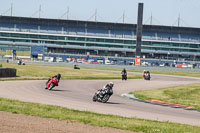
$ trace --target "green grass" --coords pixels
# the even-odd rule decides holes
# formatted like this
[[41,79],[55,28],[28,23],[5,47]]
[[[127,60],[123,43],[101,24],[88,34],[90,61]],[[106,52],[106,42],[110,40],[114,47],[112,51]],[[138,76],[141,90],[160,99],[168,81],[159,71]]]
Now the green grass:
[[200,77],[200,73],[198,72],[181,72],[167,71],[151,71],[151,73],[158,74],[170,75],[181,76],[195,77]]
[[157,89],[149,90],[136,91],[132,93],[138,98],[144,100],[149,100],[153,99],[156,100],[160,100],[173,103],[185,105],[192,106],[196,107],[194,108],[200,110],[200,83],[196,83],[194,84],[185,85],[166,88]]
[[[41,72],[42,76],[43,76],[45,72],[46,71],[51,72],[51,74],[54,74],[59,71],[58,68],[62,68],[60,73],[64,70],[63,68],[67,69],[67,68],[72,70],[72,71],[71,75],[65,76],[64,79],[91,79],[91,78],[92,77],[92,79],[120,79],[121,78],[119,74],[117,74],[118,76],[116,77],[116,74],[108,76],[107,75],[103,76],[101,75],[93,76],[93,75],[91,76],[90,77],[88,71],[96,70],[104,70],[117,71],[121,72],[122,71],[121,69],[109,68],[101,68],[95,67],[97,68],[87,67],[81,67],[81,69],[87,69],[89,70],[86,72],[87,71],[83,70],[88,74],[87,76],[83,76],[81,72],[80,74],[79,75],[72,73],[78,71],[71,68],[73,67],[64,66],[66,67],[58,66],[36,65],[32,64],[32,65],[19,66],[15,64],[7,63],[3,63],[4,67],[13,67],[19,69],[18,73],[17,71],[17,76],[27,76],[25,75],[37,77],[38,73],[37,71],[41,68],[39,67],[42,66],[42,68],[47,67],[45,68],[50,67],[47,69],[40,69],[44,72]],[[183,72],[165,71],[151,71],[152,74],[157,74],[170,75],[181,76],[196,77],[200,77],[200,73],[196,72]],[[142,74],[143,72],[143,70],[129,69],[131,70],[127,70],[128,74],[128,79],[143,78],[140,76],[132,75],[131,76],[129,72],[137,72]],[[33,70],[32,71],[28,71],[30,73],[27,73],[27,68],[26,66],[31,66],[29,67]],[[30,72],[33,72],[35,73],[35,75],[32,73],[31,75]],[[49,77],[50,73],[49,74],[45,74],[46,75]],[[22,72],[24,68],[24,73],[22,73]],[[107,73],[105,72],[100,72],[101,73]],[[50,69],[52,68],[57,68],[55,69]],[[94,73],[98,73],[98,72],[94,72]],[[82,73],[82,70],[80,70],[81,71]]]
[[89,112],[87,111],[80,111],[66,108],[57,106],[39,104],[35,103],[21,102],[21,101],[5,99],[6,98],[0,98],[0,111],[5,111],[14,113],[21,114],[36,116],[47,118],[53,118],[62,120],[66,120],[75,121],[87,124],[103,127],[109,127],[121,129],[126,130],[141,132],[150,133],[199,133],[200,129],[200,127],[183,124],[173,123],[166,121],[168,122],[161,122],[136,118],[130,118],[112,115],[107,115]]
[[[12,80],[17,80],[21,78],[17,78],[20,77],[23,77],[20,79],[25,79],[23,80],[32,79],[46,79],[59,73],[62,75],[61,79],[82,79],[87,80],[92,79],[96,80],[97,79],[121,79],[121,74],[119,73],[109,72],[97,71],[89,70],[91,69],[86,70],[80,69],[81,70],[73,69],[73,67],[59,66],[55,66],[39,65],[35,64],[19,65],[11,63],[3,63],[4,67],[16,68],[17,70],[17,76],[19,77],[15,78],[12,78]],[[142,78],[142,76],[140,75],[129,74],[128,77],[128,79],[135,79]],[[11,80],[9,79],[0,79],[3,80]]]
[[[150,71],[152,75],[153,74],[157,74],[168,75],[180,76],[195,77],[200,77],[200,73],[198,72],[183,72],[169,71],[171,70],[167,71],[152,71],[154,70]],[[130,72],[138,72],[143,73],[143,70],[130,70]]]
[[[200,77],[200,73],[196,72],[183,72],[169,71],[157,71],[151,70],[151,72],[150,70],[151,74],[157,74],[168,75],[181,76],[196,77]],[[86,68],[88,69],[92,69],[105,70],[119,71],[123,71],[120,69],[106,68]],[[143,73],[143,70],[133,69],[128,69],[128,72],[134,72]]]
[[[150,70],[151,74],[157,74],[168,75],[181,76],[196,77],[200,77],[200,73],[196,72],[183,72],[169,71],[157,71],[151,70],[151,72]],[[92,69],[105,70],[118,71],[122,71],[122,69],[118,69],[108,68],[90,68],[84,67],[87,69]],[[143,70],[133,69],[128,69],[128,72],[137,72],[142,74],[143,72]]]

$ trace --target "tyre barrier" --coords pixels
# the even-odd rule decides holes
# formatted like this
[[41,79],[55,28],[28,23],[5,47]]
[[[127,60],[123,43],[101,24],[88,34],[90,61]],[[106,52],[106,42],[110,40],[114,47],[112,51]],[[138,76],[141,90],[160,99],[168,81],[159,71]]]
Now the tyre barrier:
[[0,77],[16,77],[16,69],[12,68],[0,68]]

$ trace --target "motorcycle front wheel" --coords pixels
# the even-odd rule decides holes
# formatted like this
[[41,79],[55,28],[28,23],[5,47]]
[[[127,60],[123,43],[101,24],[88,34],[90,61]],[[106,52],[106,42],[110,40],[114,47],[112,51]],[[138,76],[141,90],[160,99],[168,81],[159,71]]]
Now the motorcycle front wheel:
[[51,91],[54,86],[54,83],[51,83],[49,87],[49,91],[50,89]]
[[93,101],[96,102],[98,98],[96,92],[95,95],[93,97]]

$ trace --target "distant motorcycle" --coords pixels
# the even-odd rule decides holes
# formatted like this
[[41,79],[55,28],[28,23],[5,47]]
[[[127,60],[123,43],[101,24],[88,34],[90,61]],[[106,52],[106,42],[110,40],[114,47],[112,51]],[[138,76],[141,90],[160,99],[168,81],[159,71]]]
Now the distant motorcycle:
[[74,65],[74,69],[79,69],[81,68],[77,65]]
[[46,88],[44,89],[52,90],[52,88],[55,88],[53,87],[58,86],[58,82],[59,82],[57,78],[53,77],[47,84],[46,82]]
[[110,96],[113,94],[113,90],[111,89],[107,90],[109,89],[103,90],[101,89],[97,91],[93,97],[93,101],[96,102],[96,101],[100,102],[105,103],[109,100]]
[[146,80],[150,80],[150,78],[151,78],[149,73],[144,73],[146,74],[143,74],[144,79]]

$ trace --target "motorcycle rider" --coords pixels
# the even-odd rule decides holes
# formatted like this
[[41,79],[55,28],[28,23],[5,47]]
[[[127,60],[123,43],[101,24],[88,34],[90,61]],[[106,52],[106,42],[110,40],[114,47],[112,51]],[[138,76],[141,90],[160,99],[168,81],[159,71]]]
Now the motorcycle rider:
[[146,70],[144,70],[143,73],[143,78],[146,74]]
[[104,86],[103,89],[100,90],[99,96],[102,98],[104,95],[104,94],[113,89],[114,83],[112,82],[110,82]]
[[[61,74],[58,73],[58,74],[48,79],[49,80],[45,83],[48,84],[48,83],[51,79],[56,78],[58,81],[58,83],[61,77]],[[46,89],[47,89],[47,88],[46,87]]]
[[121,73],[122,77],[122,80],[127,80],[127,72],[125,68],[124,68]]
[[143,76],[145,79],[145,76],[149,76],[150,78],[150,72],[145,70],[144,69]]

